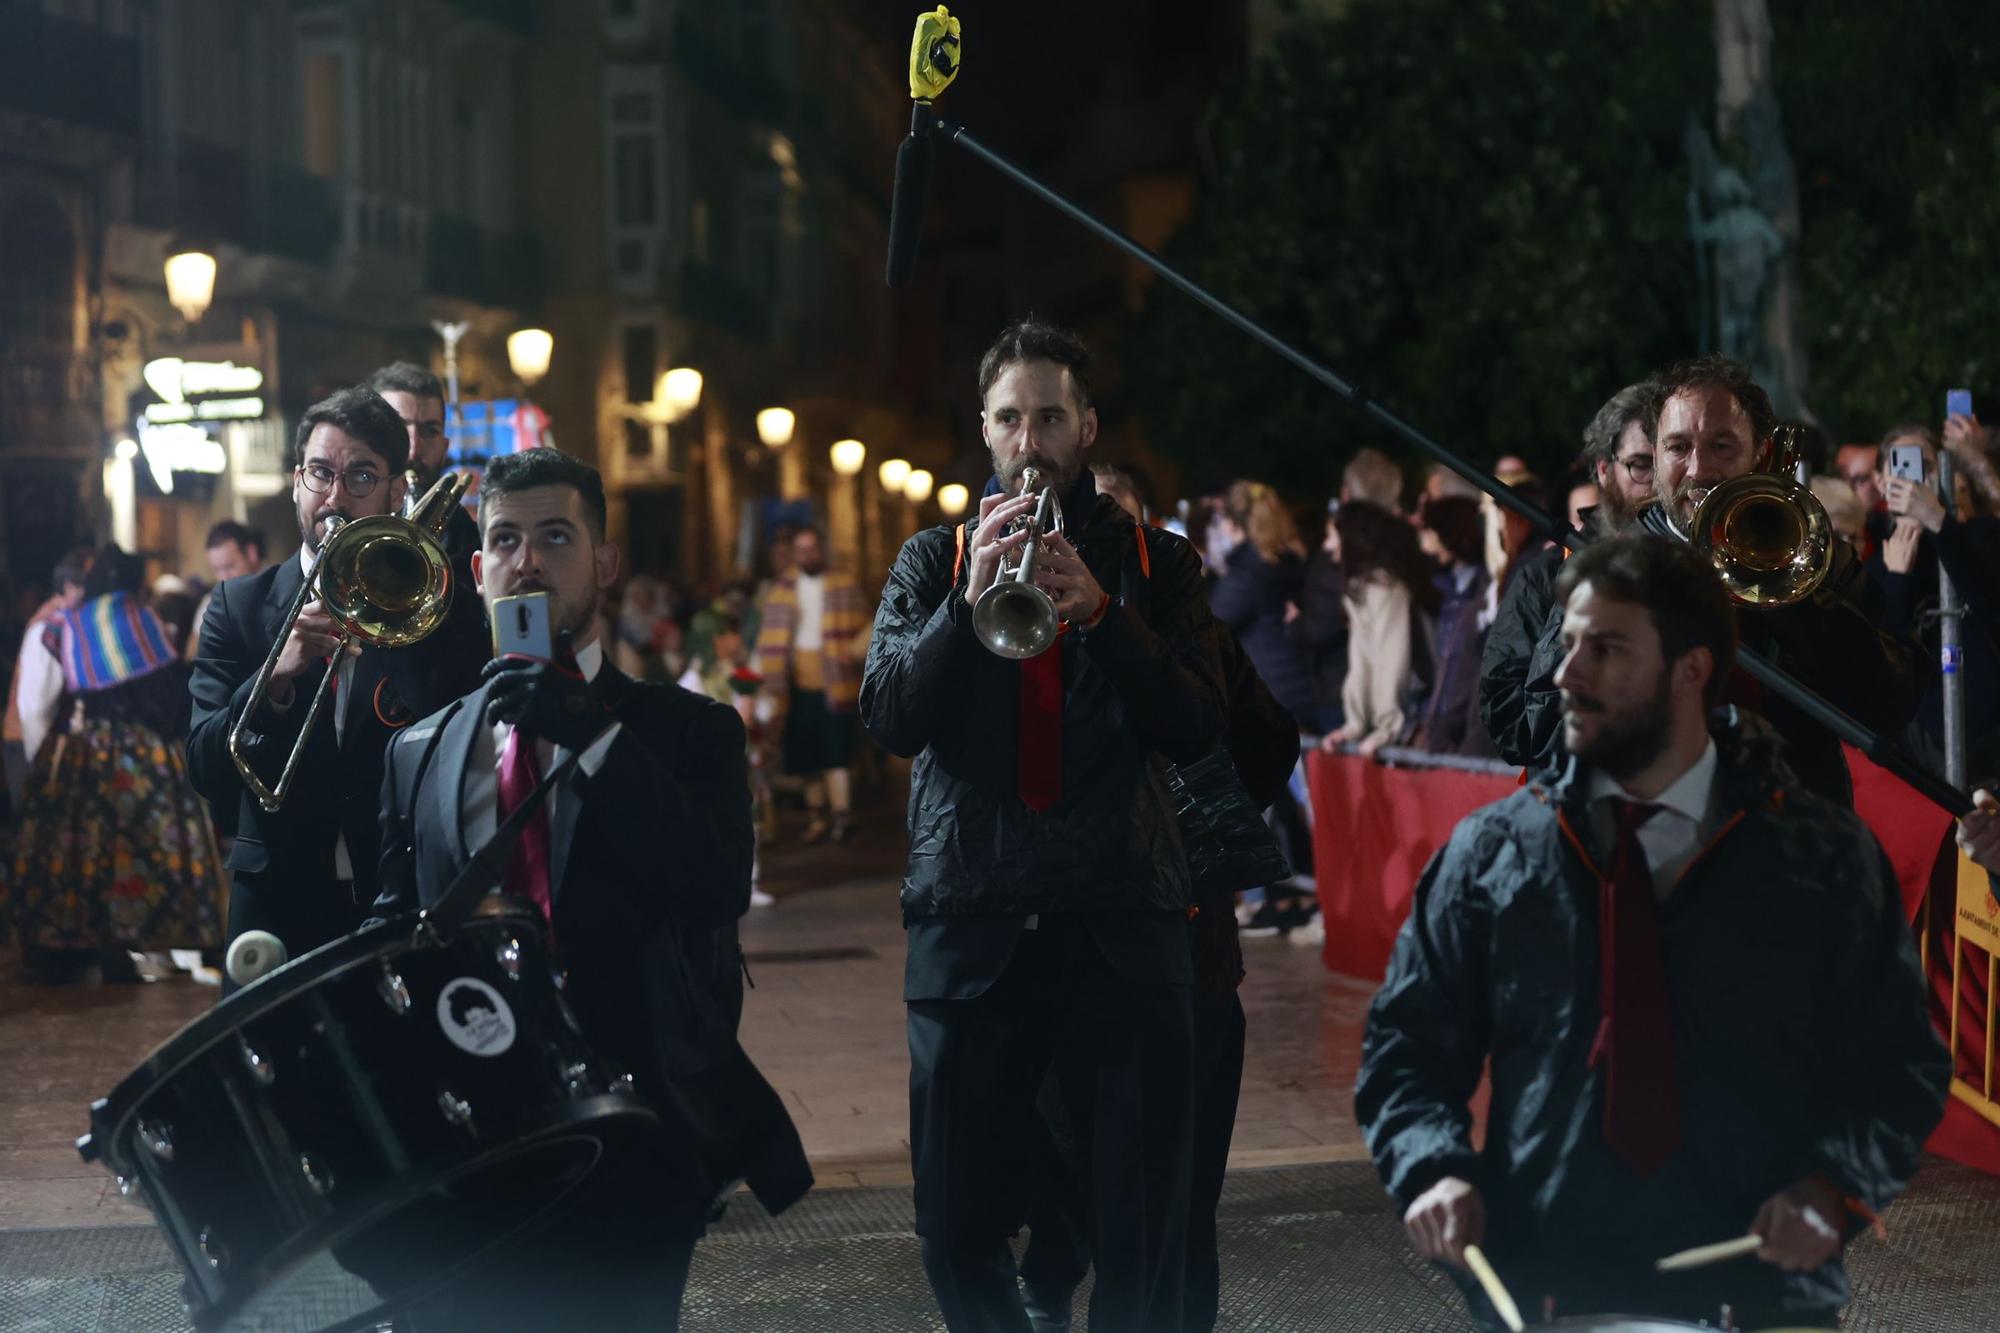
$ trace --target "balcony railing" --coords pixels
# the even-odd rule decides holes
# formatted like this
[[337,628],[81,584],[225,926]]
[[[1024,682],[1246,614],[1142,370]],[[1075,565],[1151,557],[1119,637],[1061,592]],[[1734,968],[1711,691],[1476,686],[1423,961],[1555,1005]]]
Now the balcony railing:
[[140,53],[138,41],[86,24],[53,16],[36,7],[11,3],[0,6],[0,107],[135,139],[140,133]]

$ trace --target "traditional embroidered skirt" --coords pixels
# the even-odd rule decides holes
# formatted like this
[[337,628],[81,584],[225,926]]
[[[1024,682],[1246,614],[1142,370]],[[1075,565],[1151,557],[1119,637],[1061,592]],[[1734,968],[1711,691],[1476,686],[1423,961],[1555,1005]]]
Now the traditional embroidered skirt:
[[189,783],[182,746],[139,722],[92,719],[43,743],[21,802],[0,900],[26,949],[100,949],[117,946],[143,951],[220,947],[223,942],[227,889],[216,842],[203,802]]

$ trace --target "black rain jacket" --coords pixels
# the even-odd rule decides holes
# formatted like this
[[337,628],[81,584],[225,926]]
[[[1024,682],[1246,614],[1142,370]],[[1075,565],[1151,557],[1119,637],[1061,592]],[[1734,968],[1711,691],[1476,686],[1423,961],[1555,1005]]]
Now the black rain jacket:
[[1018,717],[1021,664],[992,654],[978,642],[963,595],[973,524],[967,524],[965,557],[958,559],[958,530],[947,526],[921,531],[904,544],[882,593],[860,690],[860,713],[869,733],[894,754],[914,757],[908,815],[910,850],[901,896],[904,918],[1187,909],[1190,886],[1165,765],[1201,759],[1223,740],[1227,703],[1197,556],[1185,540],[1157,529],[1145,532],[1149,570],[1141,568],[1138,527],[1113,500],[1098,495],[1087,471],[1065,500],[1066,536],[1116,603],[1095,628],[1064,634],[1055,649],[1063,654],[1062,795],[1048,811],[1037,814],[1017,798]]
[[[1762,1202],[1805,1176],[1821,1174],[1868,1209],[1881,1210],[1908,1182],[1921,1146],[1940,1118],[1950,1068],[1927,1014],[1923,980],[1891,866],[1860,818],[1798,786],[1765,723],[1729,713],[1717,729],[1720,830],[1681,878],[1662,911],[1661,930],[1673,1016],[1684,1145],[1650,1180],[1632,1174],[1602,1141],[1603,1082],[1591,1055],[1599,1024],[1598,872],[1584,805],[1589,783],[1578,762],[1466,817],[1424,872],[1367,1025],[1355,1105],[1373,1157],[1388,1190],[1404,1206],[1445,1175],[1473,1181],[1488,1204],[1487,1252],[1524,1306],[1552,1293],[1564,1314],[1612,1310],[1711,1319],[1725,1300],[1739,1309],[1823,1316],[1848,1300],[1848,1282],[1839,1262],[1796,1276],[1749,1258],[1677,1275],[1654,1275],[1652,1261],[1681,1249],[1745,1234]],[[1475,1151],[1467,1105],[1490,1057],[1492,1090],[1485,1148]]]

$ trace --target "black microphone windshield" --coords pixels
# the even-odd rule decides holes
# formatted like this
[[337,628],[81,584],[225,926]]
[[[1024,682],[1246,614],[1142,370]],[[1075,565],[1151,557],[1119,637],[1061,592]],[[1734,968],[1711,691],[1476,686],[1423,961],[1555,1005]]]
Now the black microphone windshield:
[[912,131],[902,142],[898,150],[890,215],[886,275],[887,286],[900,289],[908,284],[914,269],[933,163],[933,146],[929,135],[913,126]]

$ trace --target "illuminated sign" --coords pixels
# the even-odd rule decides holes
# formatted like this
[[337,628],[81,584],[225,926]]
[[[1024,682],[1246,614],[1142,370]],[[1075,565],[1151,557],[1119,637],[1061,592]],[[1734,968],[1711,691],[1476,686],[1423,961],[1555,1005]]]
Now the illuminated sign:
[[148,405],[144,412],[144,420],[155,425],[201,421],[257,419],[265,416],[265,403],[261,397],[211,398],[195,402],[167,402]]
[[245,398],[261,391],[264,381],[263,372],[254,366],[240,366],[233,362],[209,362],[189,361],[176,357],[154,359],[144,365],[142,373],[145,382],[165,404],[182,404],[195,397],[226,395],[246,401],[261,401]]
[[185,424],[155,425],[141,422],[139,429],[139,449],[161,494],[171,494],[174,488],[172,474],[176,472],[221,474],[227,466],[227,454],[221,442],[211,437],[203,427]]

